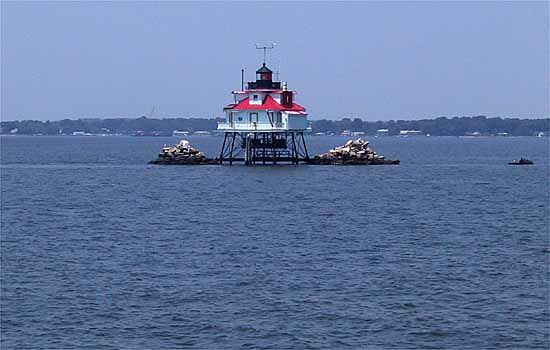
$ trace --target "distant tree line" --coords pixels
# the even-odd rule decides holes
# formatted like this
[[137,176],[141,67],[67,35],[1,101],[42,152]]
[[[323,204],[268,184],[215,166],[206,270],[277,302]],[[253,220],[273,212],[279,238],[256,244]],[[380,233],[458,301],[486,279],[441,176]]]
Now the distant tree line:
[[549,125],[549,118],[541,119],[526,119],[477,116],[473,117],[452,117],[454,118],[441,117],[433,119],[411,120],[400,120],[378,121],[374,122],[368,121],[364,121],[358,118],[353,119],[347,118],[340,120],[322,120],[314,121],[312,126],[313,132],[323,132],[328,133],[332,132],[339,133],[345,130],[354,131],[361,131],[368,135],[375,135],[379,129],[387,129],[389,135],[398,135],[401,130],[417,130],[424,134],[428,134],[436,136],[460,136],[477,132],[482,135],[495,135],[499,133],[507,133],[511,135],[522,136],[530,136],[542,131],[548,135]]
[[38,121],[30,120],[1,122],[2,133],[10,133],[11,130],[17,129],[17,134],[41,134],[46,135],[71,134],[74,132],[82,132],[96,134],[125,134],[129,135],[139,131],[148,132],[156,132],[161,135],[171,135],[174,130],[189,131],[207,131],[216,130],[218,122],[223,121],[223,119],[190,118],[176,118],[158,119],[142,117],[140,118],[84,119],[66,119],[58,121]]
[[[543,132],[548,135],[550,118],[540,119],[524,119],[477,116],[473,117],[441,117],[433,119],[411,120],[365,121],[358,118],[353,119],[345,118],[338,120],[312,120],[312,132],[317,133],[339,133],[346,131],[363,132],[367,135],[375,135],[379,129],[387,129],[389,135],[398,135],[401,130],[419,130],[423,134],[429,134],[435,136],[460,136],[477,132],[482,135],[488,135],[502,133],[518,136],[531,136]],[[74,132],[119,134],[133,134],[139,131],[147,133],[154,132],[160,135],[170,135],[174,130],[187,131],[211,131],[216,129],[218,123],[224,119],[219,118],[214,119],[198,118],[176,118],[158,119],[143,117],[135,119],[116,118],[110,119],[66,119],[58,121],[37,121],[29,120],[0,122],[2,133],[57,135],[62,134],[70,134]]]

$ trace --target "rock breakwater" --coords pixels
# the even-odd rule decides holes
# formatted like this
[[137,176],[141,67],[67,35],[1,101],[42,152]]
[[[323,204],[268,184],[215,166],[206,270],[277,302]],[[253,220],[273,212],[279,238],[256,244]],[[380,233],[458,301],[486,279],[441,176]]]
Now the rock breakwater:
[[181,140],[176,146],[170,147],[163,147],[158,156],[158,158],[149,162],[150,164],[173,165],[199,165],[218,164],[217,160],[208,158],[201,152],[197,149],[193,148],[187,140]]
[[325,153],[319,155],[310,160],[310,164],[321,165],[396,165],[401,162],[398,160],[387,160],[384,156],[377,154],[374,150],[369,147],[369,141],[359,138],[355,140],[349,140],[343,145],[334,148]]

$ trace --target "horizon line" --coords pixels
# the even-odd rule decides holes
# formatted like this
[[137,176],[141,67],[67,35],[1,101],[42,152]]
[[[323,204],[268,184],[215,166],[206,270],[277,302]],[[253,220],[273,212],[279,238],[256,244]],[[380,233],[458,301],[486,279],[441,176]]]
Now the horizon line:
[[[410,119],[389,119],[367,120],[360,117],[342,117],[338,119],[326,117],[318,119],[310,119],[311,122],[324,120],[339,121],[346,119],[352,120],[359,119],[364,122],[377,122],[400,121],[410,121],[433,120],[441,118],[449,119],[462,118],[472,118],[483,117],[487,119],[506,119],[531,120],[550,119],[550,115],[546,116],[517,117],[501,116],[490,116],[479,114],[481,115],[459,116],[433,116]],[[0,118],[0,123],[9,122],[22,122],[26,121],[43,122],[58,122],[66,120],[108,120],[112,119],[131,120],[141,119],[160,120],[189,119],[199,119],[210,120],[223,119],[225,116],[203,117],[188,116],[186,117],[154,117],[140,116],[138,117],[87,117],[67,118],[51,120],[49,119],[45,120],[31,119],[19,119],[3,120]]]

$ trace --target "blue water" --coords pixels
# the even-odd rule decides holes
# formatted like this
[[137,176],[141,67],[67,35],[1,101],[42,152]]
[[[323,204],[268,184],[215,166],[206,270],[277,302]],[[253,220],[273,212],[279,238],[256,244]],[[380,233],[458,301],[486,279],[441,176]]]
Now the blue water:
[[[388,158],[401,160],[400,166],[269,166],[263,167],[225,166],[147,166],[164,144],[176,144],[177,138],[87,137],[1,137],[1,147],[1,349],[152,349],[169,348],[202,349],[549,349],[549,138],[371,138],[372,147]],[[342,137],[308,138],[310,153],[319,153],[346,141]],[[214,157],[222,140],[214,137],[189,137],[192,144]],[[536,162],[534,166],[508,166],[507,161],[524,156]]]

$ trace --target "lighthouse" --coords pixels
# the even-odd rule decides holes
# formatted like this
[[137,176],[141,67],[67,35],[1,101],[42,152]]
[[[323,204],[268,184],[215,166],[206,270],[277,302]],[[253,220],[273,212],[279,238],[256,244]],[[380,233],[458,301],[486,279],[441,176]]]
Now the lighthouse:
[[296,92],[288,89],[287,82],[273,81],[273,72],[265,63],[265,50],[273,47],[258,47],[264,50],[264,60],[262,65],[256,72],[256,80],[247,83],[245,90],[243,77],[240,90],[232,91],[235,102],[224,107],[225,120],[219,124],[217,129],[225,134],[219,158],[220,164],[232,164],[236,162],[243,162],[247,165],[287,163],[296,164],[309,161],[309,157],[303,133],[311,131],[307,117],[306,109],[295,101]]

